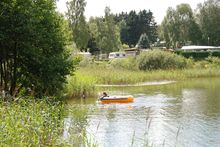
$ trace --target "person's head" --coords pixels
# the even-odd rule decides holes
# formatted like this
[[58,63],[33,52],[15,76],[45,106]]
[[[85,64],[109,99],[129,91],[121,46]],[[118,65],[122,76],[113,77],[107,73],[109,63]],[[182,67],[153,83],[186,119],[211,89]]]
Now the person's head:
[[107,93],[105,92],[102,93],[104,94],[102,95],[107,96]]

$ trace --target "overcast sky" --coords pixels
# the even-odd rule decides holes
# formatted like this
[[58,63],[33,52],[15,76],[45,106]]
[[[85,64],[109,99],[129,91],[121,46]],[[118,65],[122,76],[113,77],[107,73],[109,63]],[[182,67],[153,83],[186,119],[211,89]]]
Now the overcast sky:
[[[144,9],[152,11],[156,21],[159,25],[161,23],[166,13],[167,7],[171,7],[175,8],[177,4],[186,3],[190,4],[190,5],[193,10],[197,8],[197,4],[202,2],[203,4],[204,0],[86,0],[87,4],[86,8],[85,9],[85,15],[87,19],[92,16],[103,16],[105,7],[108,6],[110,7],[112,13],[119,13],[123,11],[126,12],[133,10],[139,11]],[[61,12],[65,12],[66,10],[66,1],[68,0],[60,0],[57,3],[58,10]]]

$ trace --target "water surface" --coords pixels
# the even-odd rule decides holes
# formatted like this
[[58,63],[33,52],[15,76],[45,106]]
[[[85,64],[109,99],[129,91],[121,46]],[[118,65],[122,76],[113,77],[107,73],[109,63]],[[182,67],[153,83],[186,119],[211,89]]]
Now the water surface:
[[80,104],[89,108],[88,109],[92,108],[94,111],[89,112],[87,120],[88,123],[86,129],[91,137],[96,140],[99,146],[113,147],[138,146],[144,146],[146,145],[155,146],[210,146],[215,147],[220,146],[220,78],[215,78],[203,79],[193,79],[189,81],[178,81],[174,83],[170,83],[163,85],[150,85],[135,87],[130,86],[128,87],[108,87],[100,88],[100,91],[106,91],[111,95],[125,95],[129,94],[135,97],[134,103],[122,104],[103,104],[97,103],[97,98],[92,98],[77,100],[73,100],[69,103],[73,104],[71,105]]

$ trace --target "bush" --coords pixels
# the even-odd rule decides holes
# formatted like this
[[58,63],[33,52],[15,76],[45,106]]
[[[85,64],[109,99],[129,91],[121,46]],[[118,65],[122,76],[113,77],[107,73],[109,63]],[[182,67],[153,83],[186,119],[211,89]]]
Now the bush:
[[220,58],[218,57],[208,56],[210,57],[206,58],[206,60],[214,64],[220,65]]
[[79,64],[80,67],[84,67],[89,66],[94,63],[92,58],[88,57],[83,57],[80,63]]
[[200,61],[195,62],[194,66],[192,66],[196,69],[202,69],[210,67],[211,64],[209,64],[211,63],[205,60],[202,60]]
[[181,55],[187,58],[192,57],[192,58],[197,60],[202,59],[208,58],[210,56],[216,57],[220,57],[220,51],[200,51],[202,52],[196,51],[198,52],[192,51],[184,52],[181,50],[176,50],[175,53],[179,55]]
[[108,63],[110,63],[110,67],[120,69],[126,69],[130,70],[133,69],[133,70],[137,69],[135,62],[135,59],[133,58],[116,58],[118,59],[113,59]]
[[207,58],[210,54],[210,52],[182,52],[181,55],[187,58],[192,57],[195,59],[203,59]]
[[122,48],[124,49],[128,49],[129,47],[130,46],[126,44],[122,44]]
[[214,51],[210,54],[215,57],[220,57],[220,51]]
[[137,64],[140,70],[149,70],[166,69],[181,69],[186,67],[187,65],[187,61],[185,58],[175,54],[168,52],[156,50],[152,51],[151,51],[140,54],[137,58]]

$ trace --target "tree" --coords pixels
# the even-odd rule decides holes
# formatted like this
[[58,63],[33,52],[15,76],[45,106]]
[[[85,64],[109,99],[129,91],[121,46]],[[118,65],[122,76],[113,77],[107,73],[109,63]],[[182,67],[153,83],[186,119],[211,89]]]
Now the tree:
[[66,15],[69,21],[69,25],[72,31],[73,40],[76,44],[77,47],[82,50],[86,50],[87,45],[90,38],[89,33],[89,29],[87,23],[86,24],[84,13],[86,4],[85,0],[73,0],[69,2],[67,2],[67,11]]
[[51,0],[31,1],[33,0],[16,0],[12,1],[4,0],[0,2],[0,7],[3,8],[0,16],[1,21],[0,34],[0,48],[1,52],[0,65],[0,71],[1,82],[0,88],[10,92],[11,95],[15,95],[20,91],[29,89],[32,91],[32,95],[40,96],[45,95],[54,95],[58,93],[62,87],[66,79],[66,75],[70,73],[72,69],[72,63],[69,59],[69,54],[65,48],[68,43],[69,38],[66,24],[63,17],[55,11],[55,5],[56,7],[55,1]]
[[150,48],[150,43],[147,35],[145,34],[147,33],[145,33],[141,35],[139,40],[137,44],[137,48],[141,49],[145,49]]
[[163,20],[161,26],[161,28],[162,32],[161,30],[162,35],[166,42],[168,48],[169,47],[175,47],[177,42],[179,39],[179,30],[178,26],[179,27],[176,23],[176,21],[177,17],[174,9],[170,7],[169,7],[167,11],[167,13]]
[[119,25],[121,29],[120,33],[121,35],[121,39],[122,43],[127,44],[131,47],[136,45],[138,41],[138,40],[141,35],[142,34],[146,33],[149,38],[149,41],[153,43],[154,42],[156,41],[157,37],[157,25],[155,21],[154,20],[153,13],[150,11],[143,10],[138,13],[135,11],[130,11],[129,14],[123,12],[117,15],[115,15],[115,20],[121,25]]
[[208,0],[203,3],[204,4],[199,4],[198,8],[197,19],[202,32],[203,37],[202,35],[203,43],[206,45],[212,45],[219,46],[220,44],[220,9],[220,5],[219,0]]
[[97,46],[103,54],[104,53],[109,53],[113,51],[118,51],[121,47],[120,37],[119,28],[115,23],[115,22],[111,13],[110,8],[106,7],[105,12],[105,17],[103,18],[91,18],[89,22],[89,26],[91,34],[91,37],[94,37]]
[[187,4],[179,4],[181,5],[177,5],[176,10],[172,8],[168,8],[167,13],[161,25],[161,28],[163,37],[166,41],[168,47],[172,46],[173,48],[179,47],[188,43],[189,42],[196,44],[200,42],[201,35],[200,30],[198,26],[195,21],[195,17],[194,19],[193,14],[191,7]]
[[155,42],[157,39],[157,25],[155,21],[154,20],[153,13],[150,11],[143,10],[138,13],[135,11],[130,11],[129,14],[123,12],[117,15],[115,15],[115,19],[119,25],[120,27],[120,34],[121,40],[123,44],[127,44],[131,47],[136,45],[134,44],[137,44],[138,40],[141,35],[142,34],[146,33],[151,43]]
[[139,13],[139,23],[138,23],[140,26],[140,31],[139,33],[141,34],[146,33],[151,43],[156,42],[158,34],[157,33],[157,25],[154,19],[153,14],[150,10],[148,12],[145,10],[141,11]]
[[139,29],[141,29],[137,26],[138,24],[138,16],[135,11],[131,11],[128,16],[128,19],[125,21],[127,21],[128,29],[128,35],[129,39],[127,43],[130,47],[135,46],[139,38],[139,36],[142,34],[139,34]]
[[129,28],[125,20],[123,19],[119,22],[120,34],[120,39],[123,44],[125,44],[129,42],[129,35],[128,30]]
[[107,7],[106,6],[105,11],[104,26],[106,30],[105,30],[106,32],[104,33],[106,33],[104,37],[106,39],[104,44],[104,42],[103,41],[103,45],[102,47],[103,51],[108,53],[112,51],[117,51],[119,50],[121,46],[120,35],[119,31],[120,31],[118,26],[115,23],[113,14],[111,14],[111,11],[109,7]]

